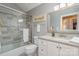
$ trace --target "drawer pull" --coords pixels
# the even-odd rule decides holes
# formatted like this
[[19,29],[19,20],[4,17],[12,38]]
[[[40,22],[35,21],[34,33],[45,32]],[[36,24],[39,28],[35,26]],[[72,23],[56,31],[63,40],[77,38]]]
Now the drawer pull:
[[57,48],[59,48],[58,45]]

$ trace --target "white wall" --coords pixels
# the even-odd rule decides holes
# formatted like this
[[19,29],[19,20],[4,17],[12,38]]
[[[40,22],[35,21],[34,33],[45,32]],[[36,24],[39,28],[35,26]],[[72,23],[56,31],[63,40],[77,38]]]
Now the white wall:
[[18,56],[25,52],[24,46],[17,48],[10,51],[6,52],[2,54],[0,54],[0,56]]
[[[33,16],[42,16],[40,15],[44,16],[42,15],[47,15],[48,13],[53,12],[53,6],[57,5],[57,3],[45,3],[43,4],[42,4],[39,6],[29,11],[28,14],[32,15]],[[47,33],[47,25],[48,27],[47,23],[51,21],[49,20],[46,21],[42,23],[33,23],[32,26],[32,36],[34,36],[39,35],[37,36],[41,35],[45,35],[43,34]],[[37,24],[40,24],[41,27],[40,28],[41,31],[39,32],[41,33],[37,33],[37,29],[36,31],[37,27]],[[49,24],[50,26],[50,23]]]
[[53,6],[54,6],[59,3],[45,3],[29,11],[28,14],[35,16],[36,14],[36,16],[39,15],[43,15],[48,13],[53,12]]

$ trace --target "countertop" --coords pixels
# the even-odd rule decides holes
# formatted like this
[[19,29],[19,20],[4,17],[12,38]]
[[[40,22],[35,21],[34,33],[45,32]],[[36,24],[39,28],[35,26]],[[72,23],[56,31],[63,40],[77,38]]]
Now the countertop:
[[45,35],[43,36],[39,36],[39,39],[47,40],[53,42],[57,42],[63,44],[67,44],[72,46],[79,47],[79,43],[75,43],[70,41],[71,39],[71,38],[59,37],[53,37],[49,35]]

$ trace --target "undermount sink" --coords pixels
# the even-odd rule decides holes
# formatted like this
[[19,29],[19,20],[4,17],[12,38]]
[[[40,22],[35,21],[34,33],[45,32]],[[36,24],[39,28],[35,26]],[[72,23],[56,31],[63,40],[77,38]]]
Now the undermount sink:
[[72,36],[60,35],[57,37],[68,39],[66,40],[71,40],[73,37]]
[[79,37],[73,37],[70,41],[70,42],[79,43]]

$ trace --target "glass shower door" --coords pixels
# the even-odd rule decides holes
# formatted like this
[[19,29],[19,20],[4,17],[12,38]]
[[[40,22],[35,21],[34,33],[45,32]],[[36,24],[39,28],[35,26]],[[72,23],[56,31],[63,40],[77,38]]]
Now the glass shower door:
[[0,54],[3,53],[7,52],[8,51],[12,50],[21,46],[23,46],[22,32],[18,26],[18,18],[16,16],[9,14],[0,13]]

